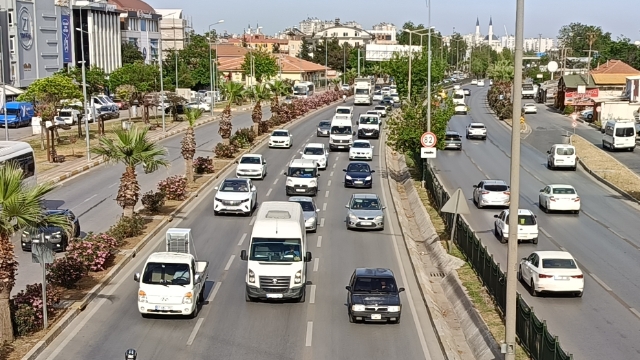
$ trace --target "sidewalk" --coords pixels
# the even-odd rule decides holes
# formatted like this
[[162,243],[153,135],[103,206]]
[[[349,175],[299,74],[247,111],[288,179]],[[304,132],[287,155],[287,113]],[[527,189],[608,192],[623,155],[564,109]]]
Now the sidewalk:
[[[89,162],[84,158],[66,162],[46,171],[38,174],[38,183],[50,183],[54,184],[63,181],[99,165],[105,162],[102,157],[95,157]],[[185,131],[188,127],[188,122],[182,121],[183,122],[166,124],[166,131],[163,133],[161,126],[155,130],[149,131],[148,136],[149,140],[153,142],[157,142],[164,139]],[[196,127],[218,120],[220,118],[214,114],[214,117],[209,115],[201,117],[196,123]],[[232,108],[233,112],[252,110],[253,106],[249,105],[244,105],[240,107]]]

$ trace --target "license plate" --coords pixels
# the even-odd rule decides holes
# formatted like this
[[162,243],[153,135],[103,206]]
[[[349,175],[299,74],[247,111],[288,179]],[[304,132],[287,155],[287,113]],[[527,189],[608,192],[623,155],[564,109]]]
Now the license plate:
[[344,148],[344,146],[338,146],[338,148]]
[[363,184],[363,181],[355,181],[355,184]]
[[557,280],[569,280],[569,277],[565,276],[555,276],[554,279]]
[[365,226],[372,225],[372,222],[367,221],[363,221],[362,223],[361,221],[361,225]]
[[172,309],[172,307],[170,306],[155,306],[155,310],[158,311],[171,311]]
[[372,320],[381,320],[381,314],[372,314],[371,317]]
[[267,294],[266,297],[269,298],[282,298],[283,296],[283,294]]
[[296,189],[297,192],[305,192],[305,189]]

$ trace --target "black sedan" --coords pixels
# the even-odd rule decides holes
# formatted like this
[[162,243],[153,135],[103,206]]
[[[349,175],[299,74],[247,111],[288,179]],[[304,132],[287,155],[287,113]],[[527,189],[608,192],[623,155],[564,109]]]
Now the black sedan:
[[[56,226],[48,226],[43,229],[28,231],[24,231],[21,238],[22,251],[31,251],[33,243],[40,243],[41,239],[41,232],[43,232],[45,239],[51,246],[54,251],[65,252],[69,243],[70,237],[64,230]],[[72,211],[68,209],[49,209],[44,212],[48,215],[64,215],[68,219],[70,227],[70,234],[72,238],[80,236],[80,224],[78,219]]]
[[349,187],[372,188],[373,181],[372,180],[372,174],[376,170],[371,169],[368,163],[362,162],[351,162],[346,169],[342,169],[345,173],[344,182],[344,187]]
[[405,288],[398,288],[393,272],[391,270],[383,268],[357,268],[352,275],[349,284],[346,288],[348,292],[347,301],[349,321],[352,323],[358,321],[389,322],[396,324],[400,324],[402,307],[400,296],[400,292],[404,292]]

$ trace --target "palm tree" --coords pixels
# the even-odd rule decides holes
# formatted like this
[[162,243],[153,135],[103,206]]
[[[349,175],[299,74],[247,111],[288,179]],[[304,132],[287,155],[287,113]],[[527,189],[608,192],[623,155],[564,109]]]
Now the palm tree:
[[123,216],[132,217],[134,209],[139,199],[140,187],[137,180],[136,169],[137,165],[143,165],[145,173],[150,173],[155,171],[161,166],[166,167],[170,164],[164,158],[167,154],[166,150],[146,138],[148,131],[147,127],[140,130],[135,128],[128,130],[115,130],[117,139],[111,139],[107,137],[100,138],[100,145],[92,149],[93,153],[103,156],[108,163],[121,163],[125,165],[125,171],[120,180],[120,185],[116,199],[118,205],[123,208]]
[[191,109],[186,109],[185,114],[189,126],[181,142],[181,153],[185,161],[186,170],[185,175],[188,182],[193,182],[194,178],[193,165],[193,160],[196,150],[196,144],[194,126],[198,118],[203,114],[203,110],[198,108],[189,108]]
[[269,84],[269,89],[273,97],[272,98],[276,105],[279,104],[279,97],[284,96],[285,96],[291,92],[290,86],[284,81],[278,79],[273,81],[274,82]]
[[340,78],[335,78],[330,81],[334,84],[334,91],[338,91],[340,90],[340,86],[341,80]]
[[18,267],[18,263],[15,258],[12,237],[17,232],[28,229],[38,229],[47,225],[59,227],[68,232],[72,231],[67,220],[63,215],[46,215],[43,206],[44,196],[54,189],[53,185],[46,183],[30,187],[24,186],[22,169],[16,164],[9,162],[0,167],[0,343],[10,342],[14,340],[9,299],[13,288]]
[[268,101],[272,98],[272,94],[270,88],[263,84],[258,84],[254,89],[254,99],[257,101],[252,112],[252,119],[254,123],[254,133],[258,134],[259,125],[262,120],[263,113],[262,112],[262,101]]
[[230,137],[232,132],[231,111],[231,104],[242,98],[242,95],[244,87],[242,84],[235,82],[231,81],[227,81],[222,85],[221,89],[224,95],[227,99],[227,104],[221,115],[221,120],[220,120],[218,133],[222,138],[224,143],[228,143]]
[[495,81],[507,83],[512,81],[514,77],[514,67],[512,63],[508,60],[503,59],[489,65],[487,72],[487,75]]

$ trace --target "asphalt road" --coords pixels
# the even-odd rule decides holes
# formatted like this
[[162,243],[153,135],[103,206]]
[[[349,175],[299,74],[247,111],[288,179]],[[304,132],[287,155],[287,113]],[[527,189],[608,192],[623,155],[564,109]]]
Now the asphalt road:
[[[117,221],[122,211],[115,201],[121,176],[124,171],[124,166],[120,164],[114,165],[103,164],[87,172],[81,174],[64,182],[46,197],[46,207],[51,208],[64,208],[71,209],[79,218],[83,235],[91,231],[96,233],[105,231]],[[152,190],[157,191],[157,183],[167,177],[185,173],[185,165],[180,150],[184,132],[163,140],[159,144],[165,147],[168,153],[167,158],[170,163],[169,167],[160,169],[154,173],[146,174],[140,168],[137,173],[142,193]],[[20,265],[13,294],[23,289],[28,284],[41,282],[41,268],[39,264],[32,263],[31,254],[20,249],[19,238],[15,239],[16,251]],[[221,139],[218,133],[218,122],[212,122],[196,128],[195,132],[197,148],[195,157],[204,156],[214,157],[213,148]],[[251,112],[239,113],[233,117],[233,131],[238,129],[252,126]],[[263,115],[267,119],[271,114],[266,109]]]
[[[309,234],[308,239],[314,259],[309,265],[310,279],[306,303],[248,303],[244,301],[244,283],[246,264],[239,260],[240,251],[247,248],[254,218],[230,216],[213,216],[211,207],[213,192],[200,195],[198,202],[191,204],[186,216],[174,221],[171,226],[192,228],[199,259],[210,261],[207,301],[196,320],[176,318],[142,319],[136,307],[137,284],[132,280],[132,273],[142,270],[144,260],[152,249],[163,250],[160,237],[144,252],[138,255],[104,291],[38,359],[104,359],[121,357],[127,348],[137,349],[141,359],[211,358],[226,359],[314,359],[443,359],[412,273],[388,190],[388,184],[381,171],[380,147],[376,145],[374,161],[370,164],[377,170],[373,190],[356,190],[343,188],[343,169],[348,164],[347,153],[331,153],[327,170],[321,172],[319,193],[315,200],[320,210],[320,226],[316,234]],[[347,318],[345,286],[355,267],[390,267],[395,273],[399,283],[408,289],[402,294],[403,320],[400,325],[350,324]],[[317,121],[330,117],[335,111],[333,107],[291,128],[295,146],[291,149],[258,149],[267,159],[269,174],[265,180],[256,182],[260,201],[286,200],[283,172],[287,164],[308,141],[329,143],[327,138],[314,138]],[[379,194],[388,207],[386,229],[380,232],[347,231],[344,224],[346,213],[344,205],[351,193],[372,191]],[[356,116],[366,108],[356,108]]]
[[[546,320],[550,331],[559,338],[564,349],[572,353],[576,359],[636,359],[640,357],[640,346],[637,341],[640,336],[640,303],[640,269],[637,264],[640,242],[636,235],[640,230],[637,205],[625,200],[593,179],[583,171],[551,171],[545,168],[547,145],[561,142],[561,133],[556,134],[555,140],[539,140],[538,136],[549,137],[548,133],[534,130],[522,144],[520,177],[521,181],[520,207],[532,210],[538,217],[540,232],[539,245],[524,243],[519,245],[519,259],[536,250],[568,250],[576,257],[585,274],[585,294],[582,298],[548,296],[533,299],[524,286],[519,283],[519,291],[541,320]],[[494,118],[485,107],[486,89],[475,89],[470,100],[471,116],[454,116],[448,126],[464,136],[466,125],[472,122],[483,122],[489,131],[487,141],[463,139],[463,151],[440,151],[434,164],[450,193],[460,186],[468,199],[471,213],[465,218],[504,271],[507,261],[507,245],[502,245],[493,234],[494,215],[499,213],[500,209],[476,209],[471,200],[473,185],[484,179],[501,179],[509,181],[511,129]],[[538,209],[538,190],[551,183],[572,184],[582,199],[582,211],[580,215],[546,214]],[[538,115],[527,115],[528,122],[535,124],[539,118],[545,118],[542,110]],[[546,141],[550,142],[537,149],[529,144],[542,144]]]

